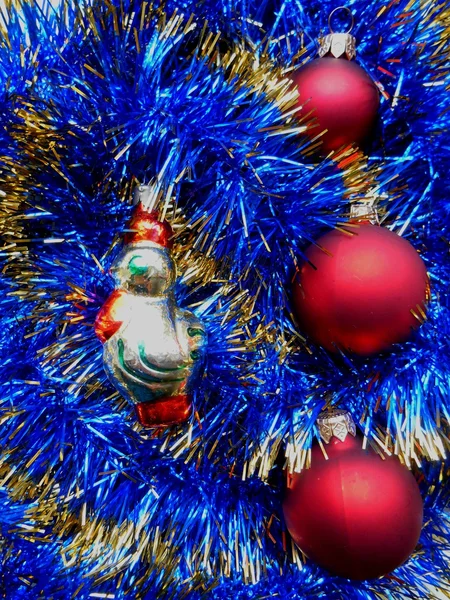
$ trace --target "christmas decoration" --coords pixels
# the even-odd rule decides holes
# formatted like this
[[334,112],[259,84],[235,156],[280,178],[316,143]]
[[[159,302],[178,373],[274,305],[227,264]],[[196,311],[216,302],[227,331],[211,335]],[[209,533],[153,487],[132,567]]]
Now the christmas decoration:
[[320,40],[319,58],[309,62],[295,73],[294,80],[299,90],[299,116],[313,120],[306,131],[312,139],[320,136],[321,144],[320,149],[323,154],[349,144],[364,146],[374,127],[379,105],[379,94],[376,86],[370,76],[353,60],[356,55],[355,39],[350,33],[353,23],[346,33],[335,33],[332,28],[331,21],[333,15],[340,7],[331,12],[329,19],[330,33]]
[[95,324],[96,334],[104,344],[104,365],[109,378],[122,395],[134,405],[140,423],[147,427],[159,427],[182,422],[189,418],[192,408],[190,393],[194,380],[198,377],[206,345],[206,332],[202,323],[190,312],[179,308],[174,299],[175,267],[169,252],[172,242],[172,232],[168,223],[158,221],[156,212],[147,212],[144,204],[150,190],[150,186],[140,186],[139,191],[139,202],[125,237],[125,246],[113,263],[111,270],[116,287],[99,312]]
[[[448,465],[450,398],[450,310],[448,117],[450,106],[448,3],[428,0],[352,0],[350,6],[358,26],[358,61],[384,95],[378,111],[379,125],[368,158],[349,147],[328,157],[305,160],[320,145],[303,134],[313,115],[297,120],[298,93],[291,74],[317,55],[316,42],[337,2],[330,0],[205,0],[201,2],[125,0],[17,0],[2,3],[0,170],[0,289],[0,421],[0,596],[13,600],[115,598],[223,600],[272,597],[287,600],[420,600],[450,596],[450,496]],[[284,487],[283,465],[291,472],[309,468],[316,418],[326,403],[348,409],[376,450],[385,449],[416,470],[424,502],[424,525],[417,551],[390,575],[367,582],[339,578],[304,556],[286,530],[280,503]],[[102,304],[114,288],[108,273],[125,235],[136,242],[141,216],[129,227],[134,182],[152,182],[152,208],[176,230],[173,254],[181,275],[174,288],[178,305],[192,310],[208,330],[208,368],[191,390],[196,415],[181,426],[144,429],[130,415],[132,408],[105,376],[102,349],[93,326]],[[313,345],[304,349],[292,317],[292,297],[286,292],[295,262],[309,243],[341,224],[350,197],[379,205],[384,227],[400,233],[420,251],[433,284],[426,323],[401,350],[363,358],[333,357]],[[116,316],[100,336],[118,337]]]
[[413,551],[419,539],[423,517],[423,504],[418,486],[412,474],[394,456],[382,458],[371,449],[362,450],[362,440],[355,437],[355,425],[346,411],[335,410],[318,418],[319,433],[326,442],[327,459],[318,445],[312,448],[311,468],[289,476],[289,482],[283,506],[283,511],[288,529],[296,543],[307,556],[331,572],[347,578],[359,580],[376,578],[387,574],[405,562]]
[[293,288],[293,301],[300,328],[316,342],[331,351],[345,350],[361,355],[370,355],[390,348],[394,344],[406,341],[410,336],[412,330],[418,328],[425,319],[427,303],[430,297],[428,276],[425,265],[417,252],[409,242],[386,228],[362,220],[349,224],[344,229],[331,231],[318,239],[305,253],[306,259],[300,269]]

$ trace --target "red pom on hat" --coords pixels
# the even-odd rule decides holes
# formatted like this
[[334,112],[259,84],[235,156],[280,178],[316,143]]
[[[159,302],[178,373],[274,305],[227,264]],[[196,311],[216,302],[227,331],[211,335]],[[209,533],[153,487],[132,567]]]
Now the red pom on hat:
[[169,249],[173,247],[173,231],[170,225],[165,221],[158,220],[158,211],[149,212],[140,202],[136,207],[128,226],[128,230],[124,237],[125,244],[128,244],[141,241],[150,241],[160,245]]

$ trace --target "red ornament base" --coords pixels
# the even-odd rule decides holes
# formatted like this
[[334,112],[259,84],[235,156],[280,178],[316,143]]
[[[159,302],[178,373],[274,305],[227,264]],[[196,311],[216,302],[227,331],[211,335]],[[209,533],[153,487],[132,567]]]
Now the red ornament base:
[[355,235],[347,235],[341,231],[333,230],[322,237],[305,251],[308,261],[303,264],[294,284],[293,297],[295,312],[301,329],[310,336],[312,340],[331,351],[347,350],[364,356],[387,350],[394,344],[406,341],[414,328],[418,328],[425,317],[426,303],[429,298],[429,281],[425,265],[414,247],[406,240],[385,228],[362,222],[357,228],[347,229]]
[[189,418],[192,413],[192,403],[191,398],[187,395],[180,395],[172,397],[160,399],[154,402],[145,402],[135,405],[136,414],[139,421],[142,426],[151,428],[164,427],[171,425],[185,422]]
[[395,456],[383,460],[372,450],[363,451],[361,447],[362,440],[348,436],[343,443],[334,437],[326,447],[329,460],[325,459],[319,446],[313,447],[311,468],[293,476],[287,491],[283,509],[288,530],[299,548],[311,559],[332,573],[354,580],[372,579],[387,574],[405,562],[413,551],[419,539],[423,518],[423,504],[418,486],[413,476]]
[[300,117],[305,117],[309,120],[315,117],[316,121],[307,132],[311,138],[327,130],[321,138],[322,142],[321,151],[325,154],[342,146],[351,144],[362,146],[370,136],[375,124],[379,103],[378,89],[370,77],[357,63],[343,58],[325,57],[310,61],[293,76],[299,91]]

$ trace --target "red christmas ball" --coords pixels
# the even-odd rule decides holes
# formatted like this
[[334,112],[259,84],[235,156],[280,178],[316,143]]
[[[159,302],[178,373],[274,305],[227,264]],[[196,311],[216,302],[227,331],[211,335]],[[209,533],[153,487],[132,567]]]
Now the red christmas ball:
[[358,227],[347,230],[354,235],[348,235],[337,229],[327,233],[306,250],[307,261],[303,263],[294,283],[293,294],[294,309],[301,329],[317,343],[331,351],[346,350],[361,355],[370,355],[390,348],[392,344],[399,343],[407,340],[412,330],[418,327],[425,317],[426,303],[429,298],[429,281],[425,265],[417,252],[409,242],[386,228],[361,222]]
[[379,103],[379,91],[370,76],[355,62],[345,58],[323,57],[309,62],[294,75],[294,79],[299,91],[300,117],[316,118],[307,132],[312,138],[326,130],[325,134],[321,137],[322,143],[321,152],[326,153],[332,150],[336,150],[344,145],[352,144],[360,146],[369,138],[375,124]]
[[362,450],[362,440],[348,436],[343,442],[334,437],[326,447],[329,460],[325,459],[319,447],[312,447],[312,467],[292,476],[283,505],[283,510],[288,530],[299,548],[312,560],[332,573],[347,578],[357,580],[371,579],[387,574],[405,562],[413,551],[419,539],[423,518],[423,504],[418,486],[412,474],[393,456],[383,460],[372,450]]

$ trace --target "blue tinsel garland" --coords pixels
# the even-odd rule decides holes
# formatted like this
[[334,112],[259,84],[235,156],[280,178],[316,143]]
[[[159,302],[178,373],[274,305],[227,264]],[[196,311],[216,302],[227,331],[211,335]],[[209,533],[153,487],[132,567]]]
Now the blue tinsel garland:
[[[23,4],[6,10],[0,47],[1,113],[0,154],[2,262],[1,331],[0,591],[5,598],[268,598],[431,598],[430,585],[449,591],[447,465],[450,382],[448,141],[448,33],[450,12],[444,3],[352,1],[360,61],[383,91],[377,139],[368,160],[350,150],[338,159],[314,164],[294,115],[295,94],[288,74],[316,53],[316,40],[337,2],[283,1],[168,2],[163,6],[102,0],[97,2]],[[393,449],[420,472],[427,513],[420,545],[411,560],[392,575],[376,581],[354,583],[337,578],[302,560],[285,531],[280,510],[285,454],[290,463],[313,443],[315,416],[329,400],[350,410],[370,438],[389,428]],[[206,375],[195,393],[199,418],[189,426],[154,437],[139,428],[103,374],[101,348],[93,332],[93,321],[112,284],[107,272],[132,206],[128,203],[135,181],[150,181],[177,230],[176,254],[184,275],[176,293],[204,319],[211,339]],[[431,276],[433,295],[428,320],[413,339],[387,355],[364,360],[333,358],[299,338],[290,311],[289,289],[296,262],[309,242],[345,217],[349,200],[361,196],[379,201],[386,225],[407,236],[421,252]]]

